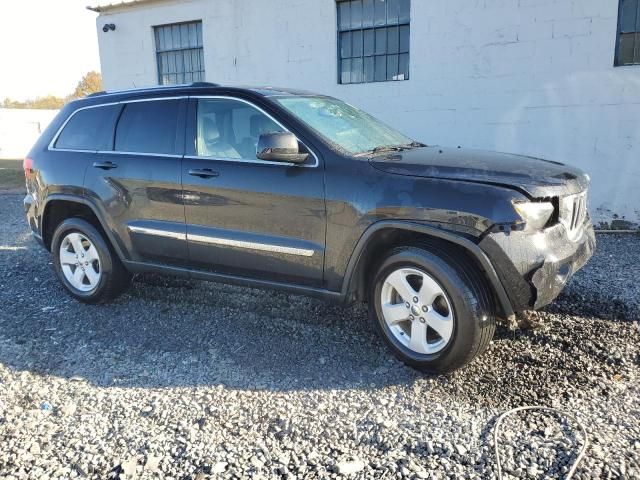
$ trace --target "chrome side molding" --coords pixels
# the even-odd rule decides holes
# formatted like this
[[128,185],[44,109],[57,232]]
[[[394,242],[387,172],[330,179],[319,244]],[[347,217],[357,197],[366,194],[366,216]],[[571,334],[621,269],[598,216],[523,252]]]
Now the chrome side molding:
[[186,233],[141,226],[137,225],[128,225],[127,227],[130,232],[167,238],[183,241],[189,240],[194,242],[232,247],[253,250],[264,251],[299,256],[310,257],[315,254],[316,250],[268,243],[239,240],[221,237]]
[[244,241],[218,237],[193,234],[187,234],[188,240],[203,243],[255,250],[309,257],[314,255],[315,251],[310,249],[306,249],[273,244],[260,243],[256,242]]
[[186,233],[152,228],[135,225],[130,225],[127,227],[130,232],[156,236],[178,240],[187,241]]

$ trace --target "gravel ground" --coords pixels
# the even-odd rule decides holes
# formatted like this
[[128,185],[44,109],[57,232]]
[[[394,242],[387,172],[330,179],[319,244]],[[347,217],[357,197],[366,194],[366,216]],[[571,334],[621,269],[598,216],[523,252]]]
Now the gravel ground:
[[[591,445],[575,478],[640,478],[640,285],[636,279],[640,263],[639,236],[601,235],[595,258],[575,278],[559,300],[539,315],[539,329],[513,332],[500,328],[488,352],[469,367],[448,376],[423,376],[395,361],[372,333],[363,307],[343,308],[292,295],[150,276],[138,277],[129,292],[107,306],[85,306],[68,298],[54,277],[49,255],[28,237],[19,194],[3,194],[0,203],[0,479],[93,478],[164,478],[187,479],[222,478],[496,478],[492,436],[497,415],[513,407],[531,404],[554,406],[575,415],[587,428]],[[584,439],[575,424],[548,413],[531,412],[505,419],[500,436],[505,474],[521,478],[559,478],[568,469]]]

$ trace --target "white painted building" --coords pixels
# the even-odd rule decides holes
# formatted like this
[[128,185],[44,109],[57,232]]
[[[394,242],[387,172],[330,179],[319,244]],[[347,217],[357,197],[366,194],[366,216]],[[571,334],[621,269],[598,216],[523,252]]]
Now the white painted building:
[[58,110],[30,109],[18,109],[0,108],[0,159],[23,159],[27,154],[41,134],[58,112]]
[[93,8],[100,12],[97,21],[103,79],[107,89],[120,89],[199,79],[218,83],[294,87],[340,97],[370,112],[413,137],[430,144],[459,145],[532,155],[575,164],[592,175],[591,211],[596,221],[609,221],[617,216],[640,223],[640,65],[640,34],[639,0],[233,0],[138,0]]

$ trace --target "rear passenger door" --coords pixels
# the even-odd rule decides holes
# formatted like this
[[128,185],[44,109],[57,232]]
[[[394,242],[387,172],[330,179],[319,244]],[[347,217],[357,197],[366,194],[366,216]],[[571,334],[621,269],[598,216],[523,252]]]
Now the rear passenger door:
[[130,261],[171,265],[184,265],[187,261],[186,232],[181,181],[181,165],[184,148],[184,135],[186,108],[186,98],[164,98],[129,101],[117,104],[118,112],[114,131],[107,148],[94,154],[93,160],[88,166],[84,182],[86,195],[98,209]]

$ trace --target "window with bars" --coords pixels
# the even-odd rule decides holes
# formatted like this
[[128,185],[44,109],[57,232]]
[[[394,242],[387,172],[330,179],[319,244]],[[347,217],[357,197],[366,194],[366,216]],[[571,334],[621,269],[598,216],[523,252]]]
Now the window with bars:
[[410,16],[410,0],[337,0],[338,16],[338,61],[339,83],[344,84],[404,80],[409,80]]
[[640,64],[640,0],[620,0],[618,30],[618,39],[616,51],[615,65],[619,66],[626,65]]
[[158,26],[154,27],[157,60],[158,82],[162,85],[178,84],[205,81],[205,73],[202,36],[202,21],[191,22]]

